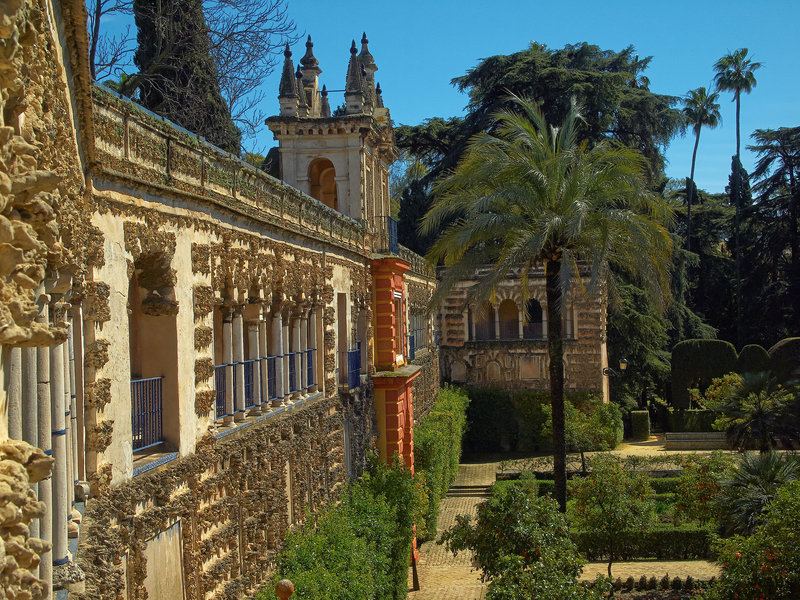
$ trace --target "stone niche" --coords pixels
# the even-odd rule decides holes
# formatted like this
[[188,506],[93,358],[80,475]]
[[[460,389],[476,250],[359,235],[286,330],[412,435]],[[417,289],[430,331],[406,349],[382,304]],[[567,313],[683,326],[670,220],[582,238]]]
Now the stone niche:
[[184,600],[184,583],[182,575],[184,570],[182,549],[183,545],[182,524],[180,518],[167,528],[146,542],[144,553],[147,566],[147,573],[144,584],[149,598],[161,600]]

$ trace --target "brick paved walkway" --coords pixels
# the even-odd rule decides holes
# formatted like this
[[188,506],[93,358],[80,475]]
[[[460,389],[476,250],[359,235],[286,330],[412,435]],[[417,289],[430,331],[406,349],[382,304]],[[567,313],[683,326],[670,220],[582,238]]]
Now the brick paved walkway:
[[[433,540],[421,545],[418,567],[419,590],[409,592],[406,600],[484,600],[487,588],[480,580],[480,572],[472,568],[472,554],[460,553],[456,558]],[[624,579],[632,575],[637,580],[642,574],[659,578],[668,573],[670,577],[691,575],[694,579],[705,580],[719,575],[719,568],[713,563],[702,561],[676,561],[672,562],[638,561],[615,563],[612,567],[612,576]],[[475,507],[484,499],[479,496],[454,496],[450,493],[441,503],[437,530],[441,533],[453,525],[457,514],[475,514]],[[487,486],[493,483],[500,462],[489,461],[478,463],[460,465],[458,476],[451,491],[460,486]],[[627,444],[616,451],[621,454],[654,454],[663,451],[663,446],[652,440],[639,445]],[[582,579],[593,580],[598,573],[606,574],[607,564],[598,562],[585,565]],[[409,591],[413,581],[409,570]]]

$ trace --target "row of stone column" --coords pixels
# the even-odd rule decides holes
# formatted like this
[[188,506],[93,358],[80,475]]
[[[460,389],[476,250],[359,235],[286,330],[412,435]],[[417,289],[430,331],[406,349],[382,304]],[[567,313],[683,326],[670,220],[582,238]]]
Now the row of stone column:
[[[68,337],[64,342],[48,347],[11,348],[7,353],[7,364],[3,365],[8,384],[8,425],[10,438],[23,440],[42,449],[54,459],[52,476],[32,486],[37,497],[45,506],[45,514],[40,520],[31,522],[30,535],[52,542],[52,550],[44,555],[35,574],[52,588],[54,579],[57,587],[70,582],[75,569],[68,551],[68,537],[77,537],[80,513],[75,510],[75,488],[78,470],[77,459],[78,454],[75,407],[75,371],[72,328],[72,311],[67,313]],[[55,297],[49,299],[44,295],[37,322],[47,324],[50,314],[58,314],[68,307]]]
[[[260,393],[263,403],[252,407],[253,411],[289,405],[318,389],[317,377],[318,367],[312,362],[312,374],[315,381],[308,381],[309,363],[309,350],[317,350],[317,325],[319,312],[316,306],[299,306],[271,309],[268,305],[262,305],[258,319],[245,321],[243,306],[226,306],[223,311],[222,336],[222,361],[226,374],[224,423],[245,420],[247,410],[244,385],[232,386],[233,377],[243,383],[245,379],[245,341],[248,349],[249,360],[272,358],[275,362],[275,372],[274,397],[270,398],[268,383],[268,360],[260,360],[257,367],[252,370],[252,388]],[[294,360],[294,387],[290,379],[290,360]]]
[[[466,310],[471,312],[473,318],[469,319],[467,311],[464,315],[464,321],[468,328],[467,335],[467,339],[472,340],[476,340],[476,321],[475,317],[479,307],[475,306],[471,306]],[[500,318],[499,311],[497,306],[493,306],[494,320],[494,340],[501,340],[500,331]],[[524,333],[523,312],[518,310],[518,339],[524,339]],[[546,339],[548,327],[546,311],[542,310],[542,337]]]

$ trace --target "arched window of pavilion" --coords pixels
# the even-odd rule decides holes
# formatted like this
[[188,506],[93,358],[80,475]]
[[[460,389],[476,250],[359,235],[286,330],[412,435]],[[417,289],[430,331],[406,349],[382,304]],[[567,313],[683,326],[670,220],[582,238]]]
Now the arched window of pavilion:
[[331,208],[338,211],[338,197],[335,176],[335,169],[331,161],[326,158],[316,158],[309,164],[310,195]]
[[498,308],[500,339],[506,340],[519,339],[519,313],[515,302],[509,298],[501,302]]

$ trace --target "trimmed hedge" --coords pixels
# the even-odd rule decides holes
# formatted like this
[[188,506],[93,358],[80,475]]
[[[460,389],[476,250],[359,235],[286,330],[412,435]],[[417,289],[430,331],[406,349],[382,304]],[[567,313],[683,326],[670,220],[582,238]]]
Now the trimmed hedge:
[[712,426],[718,415],[714,411],[705,409],[677,410],[669,409],[665,416],[666,421],[665,426],[666,430],[672,432],[709,432],[714,431]]
[[770,367],[770,356],[766,349],[759,345],[755,344],[751,344],[743,347],[737,359],[735,371],[740,374],[748,372],[753,373],[767,371]]
[[469,399],[463,390],[448,385],[441,389],[438,397],[429,414],[420,419],[414,430],[415,472],[423,474],[429,502],[425,518],[428,535],[421,539],[430,539],[436,535],[439,503],[457,476],[461,454],[462,440],[466,426],[466,416]]
[[[552,450],[552,438],[549,432],[550,395],[548,391],[524,390],[515,392],[494,388],[481,388],[471,387],[468,391],[470,400],[467,412],[468,428],[464,440],[465,449],[472,452],[502,452],[511,451],[548,452]],[[596,418],[602,433],[603,443],[614,448],[622,439],[622,421],[616,406],[596,401],[597,394],[586,391],[566,391],[564,399],[581,411]]]
[[677,492],[678,485],[680,481],[680,477],[654,477],[650,479],[650,483],[656,495],[669,493],[673,494]]
[[713,378],[722,376],[735,370],[738,356],[735,347],[730,343],[722,340],[706,339],[691,339],[680,342],[674,346],[672,351],[671,374],[672,405],[677,408],[689,409],[688,388],[696,387],[703,391],[710,383]]
[[650,423],[649,412],[645,410],[634,410],[630,412],[631,424],[631,440],[648,440],[650,436]]
[[[712,558],[711,546],[713,534],[709,529],[695,526],[656,526],[650,529],[627,535],[618,539],[617,560],[633,560],[654,558],[660,560],[683,560]],[[570,535],[586,559],[591,560],[606,560],[607,556],[598,550],[598,545],[589,532],[572,529]]]

